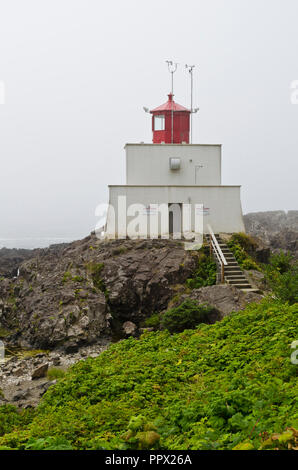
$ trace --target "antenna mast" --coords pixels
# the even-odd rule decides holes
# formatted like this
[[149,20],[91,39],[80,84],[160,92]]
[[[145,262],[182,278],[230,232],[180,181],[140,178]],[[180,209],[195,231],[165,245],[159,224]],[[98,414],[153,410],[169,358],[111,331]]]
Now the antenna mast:
[[171,90],[172,98],[171,121],[171,142],[173,145],[173,100],[174,92],[173,94],[174,88],[173,89],[174,77],[174,73],[175,73],[177,69],[178,63],[174,63],[173,61],[166,60],[167,66],[168,64],[168,69],[171,74]]
[[195,111],[193,109],[193,70],[195,66],[196,65],[188,65],[186,64],[185,66],[188,70],[190,74],[191,80],[191,129],[190,138],[190,142],[192,145],[193,129],[193,121],[192,116]]

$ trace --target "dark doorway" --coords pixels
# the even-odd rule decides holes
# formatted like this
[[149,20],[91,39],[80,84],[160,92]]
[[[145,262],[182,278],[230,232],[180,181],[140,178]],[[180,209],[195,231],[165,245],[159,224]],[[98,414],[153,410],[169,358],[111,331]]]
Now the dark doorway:
[[168,204],[169,212],[169,233],[170,237],[177,239],[181,239],[182,237],[182,203],[170,203]]

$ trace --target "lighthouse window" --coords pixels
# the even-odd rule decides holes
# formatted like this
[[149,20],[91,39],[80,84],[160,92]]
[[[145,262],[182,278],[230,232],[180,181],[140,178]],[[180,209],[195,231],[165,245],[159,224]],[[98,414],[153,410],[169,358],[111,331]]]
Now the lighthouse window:
[[163,115],[156,115],[154,118],[154,130],[156,131],[161,130],[165,130],[165,116]]

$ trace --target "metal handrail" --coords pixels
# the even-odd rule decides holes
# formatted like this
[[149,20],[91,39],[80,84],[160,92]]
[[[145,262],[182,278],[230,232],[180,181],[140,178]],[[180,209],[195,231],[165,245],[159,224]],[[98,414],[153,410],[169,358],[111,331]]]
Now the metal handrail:
[[221,267],[221,282],[224,283],[225,275],[225,269],[224,267],[228,265],[228,264],[220,247],[212,229],[210,225],[208,225],[208,229],[210,234],[210,250],[212,253],[212,248],[216,256]]

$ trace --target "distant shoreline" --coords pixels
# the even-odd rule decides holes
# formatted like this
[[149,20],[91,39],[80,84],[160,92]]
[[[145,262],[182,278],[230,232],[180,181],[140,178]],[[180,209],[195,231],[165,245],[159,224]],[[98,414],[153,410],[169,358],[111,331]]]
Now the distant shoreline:
[[40,248],[46,248],[52,245],[65,243],[69,243],[79,238],[80,237],[75,238],[75,237],[71,238],[63,237],[27,237],[22,238],[0,238],[0,249],[4,248],[11,249],[23,249],[32,250]]

